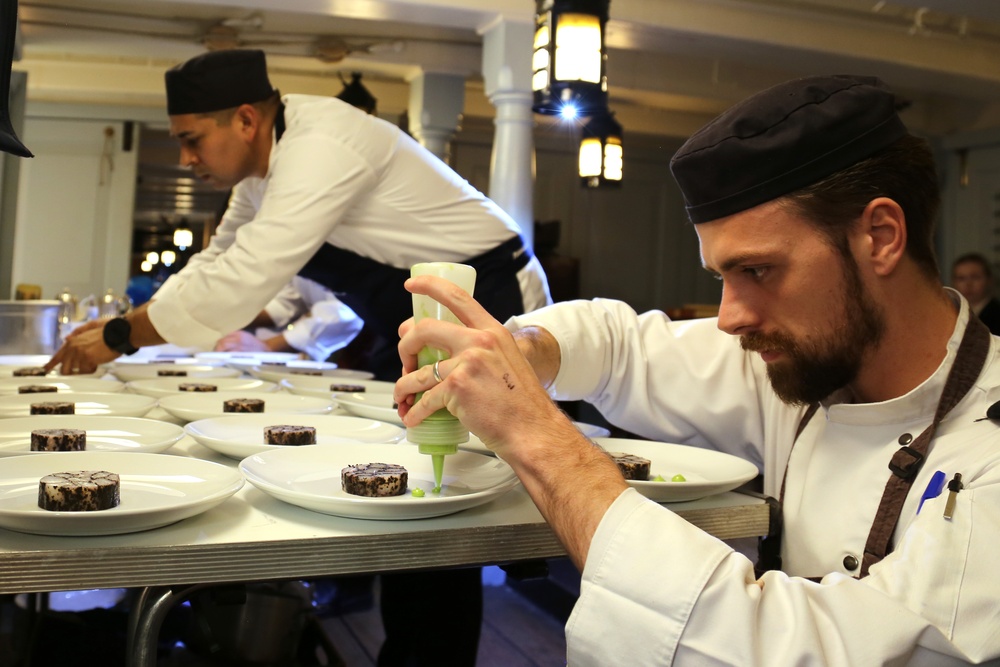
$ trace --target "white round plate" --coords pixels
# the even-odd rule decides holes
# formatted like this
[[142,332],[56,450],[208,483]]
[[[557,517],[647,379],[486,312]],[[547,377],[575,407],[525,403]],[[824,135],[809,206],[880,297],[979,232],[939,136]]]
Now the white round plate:
[[[61,536],[88,536],[121,534],[157,528],[201,513],[223,502],[242,487],[244,480],[237,470],[224,465],[193,458],[159,454],[85,451],[38,454],[9,458],[0,469],[0,527],[27,533]],[[50,473],[75,470],[105,470],[119,474],[121,481],[121,505],[107,510],[84,512],[54,512],[41,509],[37,504],[39,479]]]
[[347,416],[325,415],[306,415],[272,416],[264,414],[241,414],[194,421],[186,425],[183,430],[199,443],[226,456],[241,460],[253,454],[271,450],[286,449],[290,446],[264,444],[264,427],[280,424],[316,427],[317,445],[324,445],[348,442],[395,443],[401,440],[405,434],[401,428],[378,421]]
[[297,396],[282,392],[236,391],[218,392],[187,392],[163,397],[159,399],[159,407],[176,417],[183,420],[192,421],[232,415],[238,413],[228,413],[223,411],[224,400],[238,398],[255,398],[264,400],[264,413],[243,413],[247,414],[327,414],[333,411],[333,404],[331,400],[304,396]]
[[[486,446],[478,436],[470,433],[468,442],[458,444],[458,449],[469,451],[495,456],[494,452],[486,447]],[[610,434],[609,430],[599,426],[578,422],[573,422],[576,427],[588,438],[606,437]]]
[[42,367],[51,359],[52,355],[0,355],[0,378],[8,378],[13,377],[14,371],[24,368]]
[[346,379],[374,379],[374,374],[367,371],[348,369],[339,369],[335,363],[301,360],[297,361],[290,361],[285,364],[259,364],[245,369],[247,373],[258,378],[274,382],[278,382],[287,378],[314,377],[326,377]]
[[401,426],[402,422],[397,413],[391,393],[369,393],[340,393],[334,394],[334,400],[341,408],[354,415],[396,424]]
[[196,363],[154,363],[136,364],[114,364],[108,370],[120,380],[124,382],[129,382],[146,379],[152,379],[161,377],[160,372],[182,371],[187,374],[183,376],[161,376],[182,381],[194,379],[215,378],[235,378],[241,375],[241,371],[227,367]]
[[157,400],[149,397],[125,393],[75,392],[55,397],[51,394],[20,394],[0,396],[0,417],[30,417],[30,407],[32,403],[53,402],[74,402],[76,415],[91,415],[141,417],[154,408]]
[[[643,495],[658,502],[677,502],[693,500],[731,490],[756,477],[758,473],[756,466],[746,460],[724,453],[692,446],[641,440],[617,438],[594,438],[607,452],[623,452],[651,460],[650,477],[661,476],[667,481],[661,482],[629,480],[628,484],[636,489]],[[676,482],[669,481],[677,474],[683,475],[686,481]]]
[[180,384],[195,382],[215,385],[218,391],[243,391],[266,392],[274,391],[277,387],[275,383],[253,378],[226,377],[212,378],[159,377],[128,382],[126,386],[132,393],[159,398],[176,394],[196,393],[209,394],[218,392],[186,392],[179,389]]
[[196,359],[209,363],[221,363],[242,371],[254,366],[269,363],[301,360],[301,353],[290,352],[240,351],[208,351],[195,354]]
[[129,417],[88,416],[84,415],[36,415],[34,416],[0,420],[0,456],[8,456],[30,454],[51,454],[51,452],[32,452],[30,448],[31,432],[37,429],[70,428],[86,430],[86,451],[159,453],[169,448],[184,436],[184,430],[176,425],[157,420]]
[[[248,481],[262,491],[285,502],[318,512],[344,517],[387,520],[424,518],[445,515],[480,505],[493,500],[517,485],[518,481],[511,468],[502,460],[469,452],[459,452],[445,457],[442,492],[433,494],[434,478],[431,456],[419,454],[417,447],[371,444],[342,444],[340,445],[288,448],[253,455],[241,461],[240,468]],[[402,465],[408,470],[408,489],[403,495],[385,498],[371,498],[351,495],[341,489],[340,471],[346,466],[369,462],[380,462]],[[424,498],[414,497],[411,492],[416,486],[425,491]]]
[[[92,377],[62,376],[49,375],[44,377],[20,377],[0,378],[0,395],[12,395],[20,393],[17,388],[28,385],[53,385],[57,387],[57,393],[74,392],[84,392],[115,393],[123,391],[125,387],[124,383],[111,380],[103,380]],[[33,395],[38,396],[51,395],[51,392]]]
[[344,387],[352,385],[362,387],[364,393],[371,393],[392,394],[395,383],[384,381],[346,378],[328,377],[292,376],[281,379],[280,386],[294,394],[316,396],[327,398],[331,398],[334,393],[341,393],[354,391],[341,388],[331,390],[331,386],[338,387]]

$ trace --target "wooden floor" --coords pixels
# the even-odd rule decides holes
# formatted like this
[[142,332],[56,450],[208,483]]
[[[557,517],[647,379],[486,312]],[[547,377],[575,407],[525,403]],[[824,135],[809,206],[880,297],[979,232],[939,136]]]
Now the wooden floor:
[[[484,585],[484,617],[476,667],[560,667],[566,664],[563,625],[561,621],[537,607],[507,585]],[[374,667],[378,649],[384,637],[378,608],[325,619],[322,623],[327,635],[348,667]]]
[[[565,653],[564,621],[555,614],[547,612],[505,583],[503,573],[497,568],[484,568],[484,600],[483,621],[476,667],[562,667],[566,664]],[[378,597],[376,590],[374,607],[368,610],[325,617],[320,620],[324,633],[334,647],[339,658],[346,667],[375,667],[378,650],[384,637],[377,601]],[[213,667],[219,664],[178,647],[169,658],[161,659],[158,667]]]

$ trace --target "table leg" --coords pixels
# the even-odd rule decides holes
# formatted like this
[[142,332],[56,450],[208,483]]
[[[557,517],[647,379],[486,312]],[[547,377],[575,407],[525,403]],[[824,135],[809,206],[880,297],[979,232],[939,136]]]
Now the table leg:
[[178,603],[196,591],[214,584],[197,584],[183,587],[160,586],[138,589],[129,610],[127,642],[127,666],[132,667],[155,667],[157,660],[157,646],[159,633],[167,613]]

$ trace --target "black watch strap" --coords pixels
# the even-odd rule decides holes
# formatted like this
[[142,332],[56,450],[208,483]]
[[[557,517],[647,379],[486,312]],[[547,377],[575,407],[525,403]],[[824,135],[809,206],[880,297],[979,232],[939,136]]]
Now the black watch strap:
[[110,349],[126,355],[131,355],[139,350],[130,343],[131,326],[127,319],[120,317],[109,320],[105,325],[103,331],[103,339],[106,346]]

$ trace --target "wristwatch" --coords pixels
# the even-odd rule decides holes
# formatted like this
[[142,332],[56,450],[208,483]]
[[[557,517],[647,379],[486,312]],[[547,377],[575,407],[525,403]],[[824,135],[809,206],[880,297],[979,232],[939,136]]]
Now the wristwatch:
[[108,348],[115,351],[127,355],[131,355],[139,350],[130,343],[131,326],[127,319],[123,317],[117,317],[108,321],[104,327],[103,332],[103,341]]

